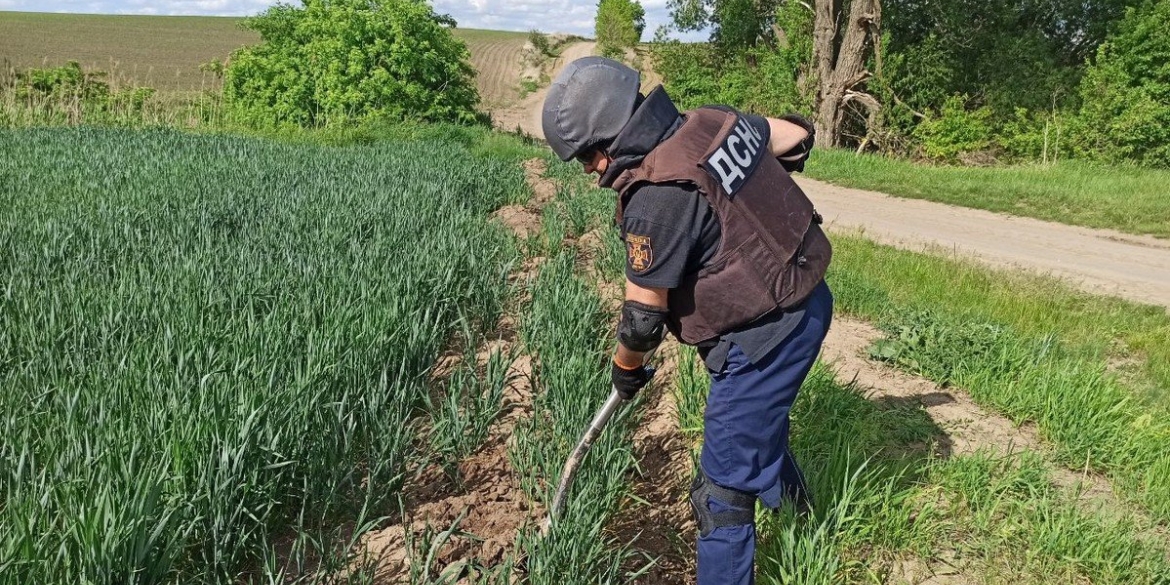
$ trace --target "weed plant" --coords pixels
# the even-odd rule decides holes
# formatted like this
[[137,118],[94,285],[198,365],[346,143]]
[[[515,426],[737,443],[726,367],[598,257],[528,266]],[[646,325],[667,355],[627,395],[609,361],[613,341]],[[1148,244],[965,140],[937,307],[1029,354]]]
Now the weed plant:
[[437,141],[391,142],[359,149],[278,144],[256,139],[81,128],[0,131],[0,298],[0,583],[231,582],[306,579],[335,568],[355,537],[395,509],[404,472],[415,457],[412,421],[422,409],[433,359],[453,335],[494,325],[507,293],[505,276],[516,253],[510,237],[485,217],[525,189],[519,167],[474,156],[462,145]]
[[981,559],[988,580],[998,582],[1083,582],[1123,584],[1158,584],[1170,582],[1170,560],[1165,555],[1165,539],[1151,538],[1148,526],[1142,526],[1134,518],[1117,512],[1091,513],[1074,503],[1079,495],[1075,489],[1059,489],[1053,484],[1048,467],[1038,454],[1025,452],[1008,458],[981,452],[940,462],[929,471],[929,489],[922,494],[935,500],[939,516],[946,519],[938,536],[945,542],[963,543],[962,553]]

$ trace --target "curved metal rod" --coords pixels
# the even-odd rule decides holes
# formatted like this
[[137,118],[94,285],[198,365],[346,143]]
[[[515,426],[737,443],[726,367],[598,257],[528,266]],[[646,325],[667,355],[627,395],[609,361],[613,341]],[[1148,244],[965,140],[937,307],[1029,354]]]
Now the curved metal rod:
[[[618,393],[616,388],[612,388],[610,396],[598,411],[584,434],[568,458],[563,468],[561,477],[549,513],[541,527],[541,534],[546,535],[551,528],[553,522],[560,518],[563,512],[569,491],[582,462],[588,451],[604,429],[621,404],[625,402]],[[648,364],[655,351],[651,350],[643,356],[643,363]]]
[[577,472],[586,454],[624,400],[614,388],[609,397],[595,415],[585,433],[568,458],[564,466],[549,514],[542,527],[542,533],[546,533],[551,528],[552,522],[560,517],[563,511],[569,490]]

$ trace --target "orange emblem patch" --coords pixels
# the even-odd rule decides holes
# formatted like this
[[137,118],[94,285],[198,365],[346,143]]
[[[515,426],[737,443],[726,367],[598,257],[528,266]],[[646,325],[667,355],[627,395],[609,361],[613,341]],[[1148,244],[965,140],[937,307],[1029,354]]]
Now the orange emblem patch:
[[653,252],[649,236],[643,236],[631,234],[627,234],[626,239],[629,266],[636,272],[643,272],[651,267],[653,260]]

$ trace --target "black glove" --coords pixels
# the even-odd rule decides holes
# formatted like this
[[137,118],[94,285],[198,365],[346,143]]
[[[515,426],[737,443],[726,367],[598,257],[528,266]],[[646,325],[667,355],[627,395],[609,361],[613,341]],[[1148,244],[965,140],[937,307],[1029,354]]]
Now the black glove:
[[636,369],[626,369],[622,367],[615,361],[613,361],[611,375],[613,387],[624,400],[630,400],[650,381],[656,370],[639,365]]

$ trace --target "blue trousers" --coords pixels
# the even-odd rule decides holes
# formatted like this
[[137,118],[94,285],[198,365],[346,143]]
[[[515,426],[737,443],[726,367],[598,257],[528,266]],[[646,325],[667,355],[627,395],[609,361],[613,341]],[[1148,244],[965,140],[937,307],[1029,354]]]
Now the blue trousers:
[[[808,493],[799,467],[788,449],[789,413],[801,386],[815,361],[831,322],[833,298],[827,286],[822,283],[807,302],[803,319],[785,341],[756,363],[752,364],[737,346],[732,346],[725,366],[721,372],[711,372],[712,382],[705,413],[704,438],[700,463],[709,480],[720,486],[756,495],[764,506],[778,509],[784,497],[794,497],[799,489]],[[706,536],[699,536],[697,548],[698,585],[754,584],[755,526],[748,524],[716,528]],[[712,497],[708,508],[713,512],[725,512],[734,508]]]

